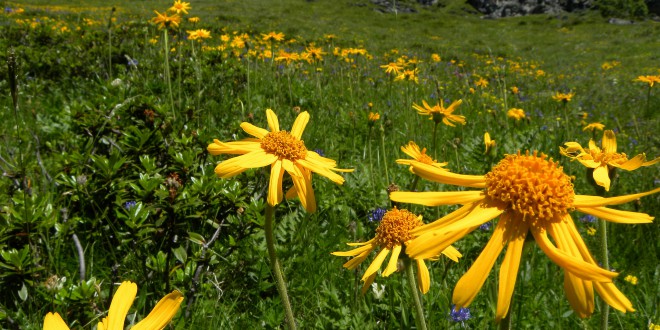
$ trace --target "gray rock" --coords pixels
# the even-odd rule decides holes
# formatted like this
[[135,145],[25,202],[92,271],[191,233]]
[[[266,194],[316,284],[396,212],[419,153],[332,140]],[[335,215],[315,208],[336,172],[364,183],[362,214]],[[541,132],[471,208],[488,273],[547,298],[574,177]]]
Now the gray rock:
[[592,4],[592,0],[467,0],[469,4],[482,13],[486,15],[485,18],[496,18],[514,16],[518,16],[534,14],[544,14],[557,15],[566,12],[591,8]]

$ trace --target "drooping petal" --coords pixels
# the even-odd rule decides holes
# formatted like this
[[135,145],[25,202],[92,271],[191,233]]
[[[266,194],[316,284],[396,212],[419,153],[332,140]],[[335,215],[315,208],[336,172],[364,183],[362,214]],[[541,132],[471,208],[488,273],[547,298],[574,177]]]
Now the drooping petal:
[[360,254],[343,264],[343,267],[347,268],[349,270],[353,270],[366,259],[373,249],[373,246],[371,246],[370,245],[371,249],[364,251]]
[[417,282],[419,290],[424,294],[426,294],[430,288],[430,276],[429,271],[423,259],[415,259],[417,266]]
[[615,135],[613,131],[611,130],[606,130],[604,132],[601,144],[602,148],[605,153],[616,153],[617,149],[617,143]]
[[660,163],[660,157],[658,157],[653,160],[649,161],[643,163],[642,166],[648,166],[653,165],[657,163]]
[[598,167],[594,169],[593,174],[593,178],[594,180],[598,185],[603,187],[607,191],[609,191],[610,186],[611,182],[609,175],[608,167],[605,165]]
[[[500,267],[499,278],[498,298],[496,316],[496,322],[498,322],[507,315],[514,290],[521,257],[526,235],[529,227],[526,222],[521,221],[522,219],[509,218],[506,222],[506,227],[504,237],[504,242],[508,242],[508,244],[505,256]],[[520,215],[513,215],[518,216],[523,217]]]
[[218,164],[214,170],[217,175],[222,178],[230,178],[244,172],[245,171],[249,169],[250,168],[245,168],[237,166],[233,166],[229,167],[225,166],[219,166],[222,164]]
[[124,329],[124,324],[126,316],[135,298],[137,291],[137,286],[134,282],[126,281],[119,286],[113,297],[107,317],[108,319],[107,329],[110,330]]
[[252,124],[247,122],[240,123],[240,127],[247,133],[257,138],[262,139],[270,132],[266,129],[260,128]]
[[148,315],[148,316],[131,328],[133,330],[160,330],[167,326],[178,311],[181,304],[184,298],[180,291],[175,290],[161,299]]
[[642,166],[643,166],[645,159],[645,155],[641,154],[640,154],[630,159],[625,162],[621,164],[611,163],[609,165],[626,170],[631,171],[635,170]]
[[316,204],[313,190],[311,184],[311,173],[307,170],[287,159],[282,160],[283,167],[291,176],[296,190],[296,194],[300,199],[302,205],[307,212],[313,213],[316,209]]
[[210,154],[214,155],[227,154],[245,154],[250,152],[257,151],[261,149],[259,140],[255,139],[245,139],[240,141],[222,142],[214,138],[214,142],[208,145],[207,150]]
[[306,126],[309,121],[310,117],[309,112],[305,111],[299,114],[294,122],[294,123],[291,130],[291,135],[298,139],[301,139],[304,130]]
[[590,214],[594,216],[611,222],[628,224],[651,223],[654,218],[647,214],[638,212],[627,211],[612,209],[605,207],[577,207],[578,210],[585,213]]
[[504,233],[507,226],[506,223],[511,220],[507,212],[500,217],[496,227],[487,244],[469,269],[458,281],[453,292],[452,302],[459,308],[465,307],[469,306],[479,292],[504,246]]
[[266,110],[267,121],[271,132],[279,132],[279,123],[277,115],[270,109]]
[[299,159],[295,161],[298,164],[311,171],[327,178],[338,184],[343,184],[344,178],[336,173],[333,172],[326,167],[318,165],[318,164],[306,159]]
[[384,260],[390,251],[390,250],[384,247],[382,247],[380,252],[379,252],[365,272],[362,278],[363,281],[375,273],[379,270]]
[[479,188],[485,188],[485,176],[455,174],[449,171],[439,169],[436,167],[422,163],[412,163],[413,173],[425,179],[442,183],[460,186]]
[[642,197],[646,196],[660,192],[660,188],[657,188],[650,191],[646,192],[628,195],[613,197],[604,198],[604,197],[584,195],[576,195],[574,199],[573,206],[577,208],[582,207],[592,207],[599,206],[616,205],[625,203],[636,200]]
[[269,181],[268,194],[267,198],[269,205],[274,206],[278,204],[282,201],[283,197],[282,181],[283,179],[284,170],[282,167],[282,161],[277,160],[273,163],[271,167],[271,172]]
[[68,326],[57,312],[54,313],[48,312],[45,317],[44,319],[43,330],[67,330],[71,329]]
[[632,304],[623,293],[619,291],[613,283],[599,283],[594,283],[596,290],[601,298],[609,305],[614,308],[622,312],[634,312],[635,310],[632,305]]
[[361,290],[361,293],[364,295],[368,289],[373,283],[377,275],[377,272],[375,272],[368,277],[369,278],[363,279],[364,283]]
[[390,199],[397,202],[418,204],[428,206],[450,205],[457,204],[465,204],[483,199],[484,195],[483,191],[460,191],[438,192],[409,192],[395,191],[390,194]]
[[401,251],[402,247],[401,245],[395,245],[392,249],[392,253],[391,255],[388,263],[382,274],[383,277],[387,277],[398,270],[398,258]]
[[462,255],[456,248],[451,245],[450,245],[442,251],[442,254],[451,260],[455,262],[458,262],[458,259],[463,256]]

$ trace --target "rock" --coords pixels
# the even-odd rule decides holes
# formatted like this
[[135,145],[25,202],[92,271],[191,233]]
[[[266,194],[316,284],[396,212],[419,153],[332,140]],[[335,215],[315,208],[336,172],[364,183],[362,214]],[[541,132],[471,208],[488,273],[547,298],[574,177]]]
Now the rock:
[[626,19],[615,18],[611,18],[607,20],[609,24],[620,25],[627,25],[634,24],[634,21]]
[[378,6],[377,11],[385,13],[415,13],[416,11],[414,8],[406,6],[399,1],[393,3],[387,0],[370,0],[374,5]]
[[566,12],[591,8],[592,4],[592,0],[467,0],[469,4],[482,13],[486,15],[485,18],[496,18],[514,16],[519,16],[533,14],[546,14],[557,15]]

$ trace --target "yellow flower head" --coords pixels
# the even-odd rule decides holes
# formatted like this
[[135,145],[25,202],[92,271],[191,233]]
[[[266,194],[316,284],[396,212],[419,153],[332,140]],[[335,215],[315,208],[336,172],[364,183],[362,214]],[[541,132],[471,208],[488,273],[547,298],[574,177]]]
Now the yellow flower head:
[[372,123],[380,119],[380,115],[379,113],[369,112],[368,117],[368,121]]
[[515,86],[512,86],[514,87],[510,87],[512,88],[510,89],[513,94],[518,94],[519,92],[519,88]]
[[152,17],[152,22],[156,24],[158,24],[159,29],[166,27],[168,28],[172,26],[174,27],[178,27],[180,22],[181,22],[181,17],[177,14],[176,14],[172,16],[168,16],[167,13],[162,13],[162,14],[155,10],[154,11],[157,16],[153,18]]
[[485,150],[484,154],[488,154],[489,151],[496,145],[496,141],[495,140],[491,140],[491,138],[488,132],[487,131],[484,135],[484,138]]
[[401,147],[401,151],[413,159],[396,159],[397,164],[410,165],[410,169],[412,172],[412,164],[418,162],[436,167],[443,170],[448,170],[442,167],[447,166],[447,162],[440,163],[433,159],[433,158],[426,154],[427,150],[426,148],[420,149],[418,145],[414,141],[409,141],[407,145]]
[[413,172],[423,178],[450,185],[477,188],[477,190],[432,192],[391,192],[390,197],[393,201],[434,206],[459,204],[463,206],[440,219],[412,230],[412,234],[416,236],[406,247],[406,252],[412,259],[421,259],[434,256],[484,223],[499,217],[491,238],[470,268],[456,284],[452,300],[457,308],[467,307],[474,299],[485,282],[500,253],[507,247],[499,272],[499,289],[497,301],[496,318],[498,322],[507,315],[517,276],[524,243],[528,234],[532,235],[538,246],[550,259],[564,270],[566,296],[571,306],[580,317],[586,317],[592,314],[594,309],[594,290],[612,307],[623,312],[634,310],[630,301],[617,289],[612,280],[618,274],[599,267],[589,252],[574,223],[570,211],[577,210],[611,222],[634,224],[652,222],[653,217],[642,213],[611,209],[604,206],[626,203],[647,195],[660,192],[660,188],[644,193],[608,198],[596,196],[576,195],[570,178],[557,163],[536,152],[523,154],[519,153],[505,156],[487,175],[463,175],[441,170],[426,164],[413,164]]
[[431,60],[436,63],[441,61],[441,57],[437,54],[435,53],[431,55]]
[[526,115],[523,109],[516,108],[512,108],[507,111],[507,115],[508,117],[516,120],[517,121],[518,121],[525,118],[527,116]]
[[316,208],[316,203],[311,181],[313,172],[326,177],[338,184],[343,184],[344,178],[334,172],[350,172],[354,170],[345,170],[336,168],[336,162],[307,149],[301,137],[310,117],[306,111],[300,113],[296,119],[290,132],[280,130],[278,118],[272,110],[266,109],[266,115],[270,131],[255,126],[247,122],[243,122],[240,126],[245,132],[254,137],[232,142],[222,142],[216,139],[206,148],[212,155],[229,154],[235,154],[242,155],[222,162],[216,166],[215,173],[222,178],[229,178],[239,174],[248,169],[262,167],[267,165],[271,166],[267,201],[273,206],[281,202],[284,197],[282,187],[283,176],[286,171],[293,180],[293,186],[286,194],[287,199],[299,197],[302,205],[308,212],[314,212]]
[[200,22],[200,18],[198,17],[189,17],[188,20],[188,22],[193,23],[198,23]]
[[[332,255],[354,257],[343,265],[346,269],[353,270],[367,258],[371,252],[379,248],[380,250],[365,272],[362,278],[363,283],[362,291],[363,295],[374,280],[386,257],[391,251],[391,256],[381,276],[386,277],[397,271],[399,257],[403,249],[413,238],[417,237],[414,230],[423,226],[422,218],[404,209],[399,210],[395,207],[385,213],[376,230],[376,237],[364,243],[347,243],[351,246],[359,246],[358,248],[348,251],[331,253]],[[434,259],[437,255],[430,258],[414,258],[417,265],[417,281],[420,292],[427,293],[430,287],[430,279],[429,272],[424,259]],[[457,262],[461,255],[454,247],[449,246],[440,253]]]
[[405,80],[412,81],[415,83],[419,83],[418,74],[419,70],[420,69],[417,68],[413,69],[404,69],[400,74],[396,76],[394,80],[396,81]]
[[198,29],[191,31],[187,31],[188,35],[188,39],[201,41],[203,39],[207,39],[211,37],[210,32],[210,31],[203,29]]
[[617,153],[617,147],[616,136],[612,130],[605,130],[602,137],[601,148],[597,147],[594,141],[590,139],[589,148],[585,149],[578,142],[565,142],[565,148],[560,147],[560,153],[565,156],[569,157],[573,160],[577,160],[585,166],[593,171],[593,178],[595,183],[609,191],[611,182],[610,177],[610,171],[615,168],[623,169],[628,171],[632,171],[644,166],[649,166],[660,162],[660,157],[648,162],[647,163],[645,153],[639,154],[630,160],[625,153]]
[[[103,318],[97,325],[97,330],[107,330],[124,329],[124,323],[128,312],[135,298],[137,291],[137,285],[129,281],[125,281],[119,287],[113,297],[107,317]],[[163,329],[171,320],[176,314],[184,297],[179,291],[175,290],[161,299],[150,313],[142,320],[131,328],[135,330],[150,329]],[[49,313],[45,316],[43,330],[68,330],[69,328],[58,313]]]
[[186,2],[182,2],[181,0],[176,0],[173,5],[173,6],[169,8],[169,11],[176,12],[176,14],[179,14],[183,12],[184,14],[188,14],[188,10],[192,9],[191,8],[190,3]]
[[395,62],[390,62],[389,64],[379,66],[384,69],[385,69],[385,73],[389,75],[390,74],[399,75],[400,73],[404,68]]
[[475,82],[475,86],[479,87],[484,88],[488,86],[488,81],[482,77],[481,77],[476,81]]
[[275,61],[281,62],[282,61],[286,62],[287,65],[291,64],[291,63],[299,60],[300,58],[299,54],[286,52],[286,51],[281,49],[278,53],[277,57],[275,57]]
[[634,81],[638,81],[647,83],[650,86],[648,87],[653,87],[655,83],[660,83],[660,76],[652,75],[648,75],[644,76],[640,76]]
[[283,33],[279,32],[279,33],[274,32],[270,32],[267,34],[261,34],[262,36],[262,40],[265,41],[273,40],[274,41],[283,41],[285,36]]
[[601,123],[597,122],[596,122],[588,124],[584,128],[583,126],[583,131],[591,131],[598,130],[602,131],[604,129],[605,125]]
[[327,53],[323,51],[321,47],[316,47],[313,45],[309,45],[306,49],[301,55],[302,60],[303,59],[309,63],[318,62],[323,60],[323,55],[327,54]]
[[461,115],[457,115],[453,114],[453,113],[460,104],[462,104],[462,100],[458,100],[453,102],[449,107],[445,108],[443,100],[439,103],[432,107],[428,105],[426,101],[422,101],[422,107],[414,103],[413,108],[421,115],[429,116],[429,119],[434,121],[437,124],[442,121],[445,125],[454,127],[456,122],[465,126],[466,122],[465,117]]
[[574,95],[574,93],[565,93],[557,92],[556,94],[551,97],[556,101],[566,103],[570,101]]
[[637,285],[638,281],[638,278],[636,276],[632,275],[628,275],[623,279],[627,282],[631,283],[633,285]]

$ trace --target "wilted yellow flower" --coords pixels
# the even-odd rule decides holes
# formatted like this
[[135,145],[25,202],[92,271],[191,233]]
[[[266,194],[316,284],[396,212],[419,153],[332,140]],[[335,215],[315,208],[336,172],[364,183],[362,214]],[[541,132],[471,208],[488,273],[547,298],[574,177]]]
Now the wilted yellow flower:
[[454,127],[456,122],[465,126],[466,122],[465,117],[461,115],[457,115],[453,114],[457,107],[463,103],[461,99],[455,101],[447,108],[444,107],[444,102],[441,98],[440,103],[439,103],[432,107],[428,105],[426,101],[422,101],[422,106],[413,103],[413,108],[421,115],[429,116],[429,119],[434,121],[437,125],[441,121],[446,125]]
[[191,9],[190,3],[186,2],[182,2],[181,0],[176,0],[173,5],[173,6],[169,8],[169,11],[175,12],[179,15],[182,11],[184,14],[188,14],[187,10]]
[[571,101],[571,100],[574,95],[574,93],[565,93],[557,92],[556,94],[552,96],[553,99],[558,102],[562,102],[565,103]]
[[563,268],[566,294],[569,303],[578,316],[587,317],[594,312],[594,290],[609,305],[622,312],[633,311],[632,303],[617,289],[612,280],[617,274],[600,267],[591,256],[572,219],[571,212],[577,210],[611,222],[632,224],[651,223],[653,218],[647,214],[611,209],[604,206],[622,204],[660,191],[660,187],[648,192],[608,198],[596,196],[576,195],[570,178],[557,163],[547,159],[546,155],[535,152],[522,154],[508,155],[483,176],[475,175],[463,175],[441,170],[427,164],[413,163],[413,172],[420,177],[441,183],[478,189],[465,191],[419,192],[391,192],[390,197],[393,201],[433,206],[461,204],[460,208],[433,222],[413,229],[410,233],[416,236],[406,245],[406,252],[413,260],[433,257],[486,222],[500,217],[490,239],[479,256],[458,282],[454,290],[452,301],[458,308],[469,306],[482,287],[502,250],[506,247],[505,255],[501,262],[496,313],[496,323],[507,315],[514,290],[524,244],[528,235],[532,235],[539,248],[556,264]]
[[624,279],[626,281],[634,285],[637,285],[638,281],[638,278],[635,276],[631,275],[627,275]]
[[287,171],[293,180],[293,186],[286,194],[287,199],[299,197],[303,207],[310,213],[316,211],[316,202],[311,183],[313,172],[326,177],[338,184],[343,184],[344,178],[334,172],[350,172],[354,170],[345,170],[336,168],[336,162],[307,149],[301,137],[310,117],[307,111],[301,112],[297,117],[290,132],[280,130],[278,118],[270,108],[266,112],[268,124],[270,131],[255,126],[247,122],[243,122],[240,126],[245,132],[254,137],[232,142],[222,142],[216,139],[206,148],[212,155],[229,154],[236,154],[241,155],[222,162],[216,166],[215,173],[222,178],[229,178],[239,174],[250,168],[256,168],[271,165],[267,200],[269,205],[274,206],[280,203],[284,196],[282,188],[283,175]]
[[583,131],[591,131],[598,130],[602,131],[604,129],[605,125],[601,123],[597,122],[596,122],[588,124],[584,128],[583,126]]
[[487,131],[484,135],[484,138],[485,150],[484,154],[488,154],[489,151],[496,145],[496,141],[495,140],[491,140],[491,138],[488,132]]
[[[136,296],[137,290],[137,285],[129,281],[125,281],[118,288],[113,297],[107,317],[103,318],[97,325],[97,330],[109,330],[124,329],[124,323],[128,312]],[[176,314],[184,297],[179,291],[175,290],[161,299],[150,313],[142,320],[130,328],[134,330],[151,329],[163,329],[171,320]],[[43,330],[68,330],[69,328],[58,313],[49,313],[45,316]]]
[[578,161],[588,168],[593,170],[593,178],[597,185],[602,186],[607,191],[609,191],[610,185],[610,171],[616,168],[632,171],[644,166],[649,166],[660,162],[660,157],[648,162],[647,163],[645,153],[639,154],[630,160],[625,153],[617,153],[617,147],[616,136],[612,130],[606,130],[603,134],[601,145],[602,149],[596,146],[592,138],[589,142],[589,148],[585,149],[577,142],[565,142],[565,148],[560,147],[560,153],[565,156]]
[[[399,258],[403,249],[413,238],[417,237],[413,232],[415,228],[423,226],[422,216],[418,216],[404,209],[399,210],[395,207],[385,213],[376,230],[376,236],[367,242],[357,243],[346,243],[350,246],[359,246],[358,248],[348,251],[331,253],[332,255],[354,257],[343,265],[346,269],[353,270],[367,258],[373,250],[380,249],[377,255],[364,273],[361,279],[364,283],[362,289],[363,295],[374,281],[387,255],[392,253],[386,267],[382,273],[382,277],[387,277],[397,271]],[[420,258],[414,259],[417,266],[417,282],[419,290],[423,293],[429,292],[430,284],[430,275],[424,259],[435,259],[436,255],[429,258]],[[449,246],[440,252],[452,260],[457,262],[461,255],[454,247]]]
[[159,29],[161,29],[165,27],[169,27],[171,26],[178,27],[180,22],[181,22],[181,17],[177,14],[176,14],[172,16],[168,16],[167,13],[162,13],[162,14],[155,10],[154,11],[157,16],[153,18],[152,17],[152,22],[156,24],[158,24]]
[[396,159],[397,164],[410,165],[410,169],[412,172],[412,163],[417,162],[430,165],[444,170],[448,169],[442,168],[449,163],[445,162],[439,163],[428,155],[426,154],[427,150],[426,148],[420,149],[418,145],[414,141],[409,141],[407,145],[400,148],[402,152],[403,152],[413,159]]
[[523,109],[516,108],[512,108],[507,111],[507,115],[508,117],[516,120],[517,121],[518,121],[525,118],[527,116],[526,115]]
[[649,87],[653,87],[655,83],[660,83],[660,76],[651,75],[648,75],[644,76],[640,76],[634,81],[639,81],[643,82],[648,83]]

